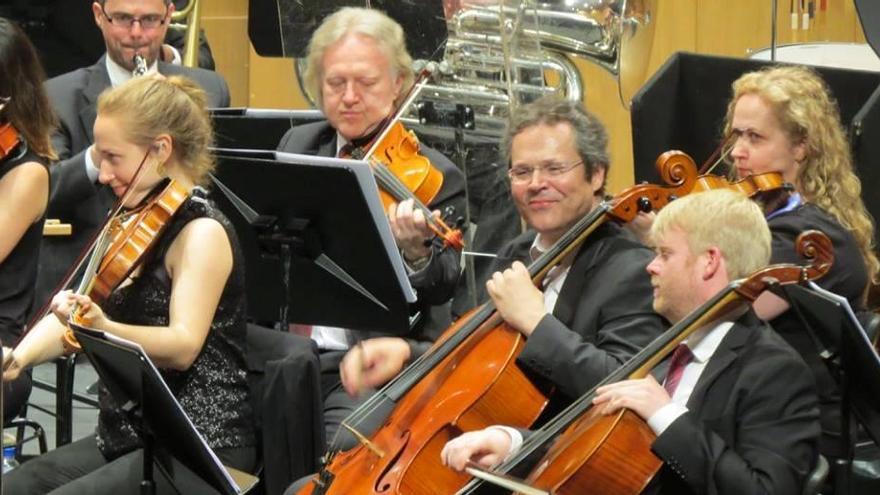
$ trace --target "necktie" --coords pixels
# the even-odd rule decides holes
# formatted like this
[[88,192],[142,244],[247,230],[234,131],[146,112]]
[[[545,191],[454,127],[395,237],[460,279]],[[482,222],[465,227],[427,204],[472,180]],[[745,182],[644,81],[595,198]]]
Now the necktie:
[[664,386],[671,398],[672,397],[681,379],[685,368],[693,359],[693,354],[686,344],[679,344],[673,353],[665,382]]
[[352,144],[348,143],[342,146],[339,150],[337,154],[337,158],[351,158],[353,150],[357,147]]
[[292,333],[307,337],[311,337],[313,326],[309,324],[290,323],[288,329],[290,333]]

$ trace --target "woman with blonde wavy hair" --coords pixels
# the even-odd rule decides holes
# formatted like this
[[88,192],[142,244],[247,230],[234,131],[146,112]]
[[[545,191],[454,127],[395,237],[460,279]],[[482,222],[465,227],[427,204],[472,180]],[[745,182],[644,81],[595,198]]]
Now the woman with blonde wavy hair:
[[[67,320],[75,303],[92,327],[139,344],[161,372],[170,389],[208,445],[225,465],[246,471],[252,470],[256,460],[255,437],[245,371],[245,293],[243,260],[231,225],[197,185],[204,182],[213,164],[208,148],[213,139],[203,91],[192,81],[179,77],[162,78],[146,77],[133,80],[105,92],[99,97],[94,132],[100,182],[109,185],[119,198],[131,188],[123,207],[135,208],[172,180],[187,190],[188,195],[131,275],[100,304],[85,296],[62,291],[53,298],[52,311],[31,330],[8,357],[2,379],[13,380],[25,369],[60,356],[64,349],[62,338]],[[143,448],[129,417],[102,386],[96,432],[21,465],[3,478],[8,493],[101,494],[135,493],[140,482]],[[155,470],[156,493],[218,493],[195,476],[184,476],[186,469],[172,458],[173,483],[162,470]]]
[[[876,281],[880,267],[873,245],[874,225],[861,199],[861,184],[854,172],[850,150],[840,119],[837,105],[824,81],[813,70],[796,66],[780,66],[745,74],[733,83],[733,96],[729,105],[725,122],[725,132],[731,141],[730,157],[737,175],[741,177],[773,171],[780,172],[785,180],[794,185],[795,191],[786,205],[768,215],[768,221],[772,234],[772,262],[801,262],[794,249],[795,238],[806,229],[818,229],[831,237],[835,260],[830,272],[817,282],[824,288],[847,298],[854,309],[863,309],[866,290],[870,281]],[[845,437],[841,434],[839,390],[820,358],[814,344],[783,300],[768,294],[755,303],[755,311],[800,352],[814,372],[819,390],[823,432],[819,450],[827,457],[836,458],[845,455]]]

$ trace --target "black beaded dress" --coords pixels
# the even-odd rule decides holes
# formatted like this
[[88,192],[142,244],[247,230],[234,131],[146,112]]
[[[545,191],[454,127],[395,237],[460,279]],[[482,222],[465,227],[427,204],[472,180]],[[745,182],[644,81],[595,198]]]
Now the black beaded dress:
[[[217,220],[227,232],[233,250],[233,267],[221,297],[208,335],[201,352],[187,371],[159,369],[173,394],[211,448],[249,447],[256,444],[246,376],[245,353],[246,320],[244,266],[239,245],[231,224],[213,204],[207,201],[205,192],[197,187],[191,197],[179,209],[142,266],[140,273],[132,282],[114,291],[101,307],[110,319],[123,323],[148,326],[166,326],[169,322],[171,281],[164,265],[164,257],[172,242],[187,223],[198,218],[207,217]],[[100,395],[100,412],[97,430],[97,444],[104,456],[110,460],[142,446],[133,426],[103,386]]]

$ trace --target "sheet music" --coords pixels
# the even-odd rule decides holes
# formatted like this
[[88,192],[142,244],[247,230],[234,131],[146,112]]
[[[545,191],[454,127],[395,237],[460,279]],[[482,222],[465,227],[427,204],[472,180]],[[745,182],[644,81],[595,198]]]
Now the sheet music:
[[154,364],[149,358],[140,344],[122,338],[106,332],[101,332],[95,331],[96,334],[102,334],[105,339],[110,342],[118,345],[136,350],[140,355],[141,359],[148,364],[150,369],[158,376],[163,387],[168,394],[173,400],[175,406],[196,434],[199,440],[209,454],[216,465],[222,467],[221,471],[231,487],[233,487],[236,493],[241,493],[241,489],[228,472],[224,465],[208,445],[187,414],[186,414],[174,395],[168,387],[161,374]]
[[[369,164],[364,161],[322,157],[280,152],[275,152],[276,160],[284,163],[308,164],[339,168],[349,169],[353,171],[365,196],[374,223],[377,227],[384,247],[389,256],[398,283],[403,289],[405,298],[408,303],[416,303],[416,295],[410,283],[398,248],[395,241],[386,215],[378,194],[378,187]],[[374,195],[369,193],[375,191]]]
[[812,281],[808,281],[808,287],[812,290],[826,298],[837,303],[840,307],[844,309],[852,322],[861,330],[859,334],[863,344],[869,348],[871,348],[872,344],[869,339],[857,317],[849,304],[847,299],[835,293],[829,291],[821,287]]

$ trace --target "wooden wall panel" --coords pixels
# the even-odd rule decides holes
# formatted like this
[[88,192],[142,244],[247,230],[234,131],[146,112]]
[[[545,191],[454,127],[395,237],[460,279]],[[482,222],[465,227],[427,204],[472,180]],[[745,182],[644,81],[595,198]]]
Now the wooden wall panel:
[[262,108],[301,109],[309,108],[309,104],[303,96],[296,79],[294,69],[294,59],[263,57],[257,54],[251,46],[249,56],[251,67],[249,89],[250,106]]
[[223,75],[229,86],[232,106],[247,106],[249,102],[248,86],[249,80],[249,63],[248,56],[250,44],[247,35],[247,0],[201,0],[201,25],[205,32],[210,44],[215,61],[217,71]]

